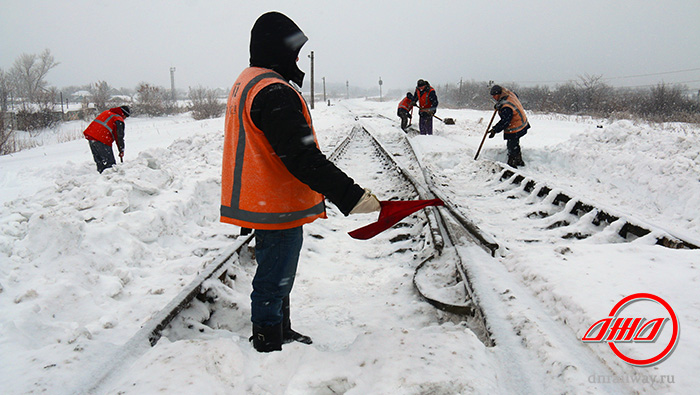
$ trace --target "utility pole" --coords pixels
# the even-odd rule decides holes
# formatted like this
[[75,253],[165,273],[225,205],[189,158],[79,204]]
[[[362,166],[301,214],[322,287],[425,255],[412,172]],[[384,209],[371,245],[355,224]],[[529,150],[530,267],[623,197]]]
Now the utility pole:
[[311,83],[310,87],[311,103],[310,108],[314,110],[314,57],[314,53],[315,52],[311,51],[309,56],[310,58],[310,75]]
[[326,102],[326,88],[325,77],[322,77],[323,83],[323,101]]
[[382,100],[382,88],[383,82],[380,76],[379,79],[379,83],[380,99],[380,103]]
[[346,80],[346,98],[349,99],[349,82],[350,81]]
[[174,73],[176,69],[175,67],[170,67],[171,85],[171,97],[173,102],[175,102],[176,98],[175,86],[174,77]]

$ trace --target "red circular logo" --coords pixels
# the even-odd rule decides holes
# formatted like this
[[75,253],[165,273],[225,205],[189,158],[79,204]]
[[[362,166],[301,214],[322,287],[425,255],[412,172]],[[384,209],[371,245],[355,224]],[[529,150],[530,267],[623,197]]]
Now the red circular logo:
[[626,356],[618,349],[614,342],[609,342],[609,346],[617,356],[629,364],[642,367],[645,366],[651,366],[661,362],[671,354],[676,347],[679,337],[680,328],[678,319],[674,311],[666,301],[655,295],[647,293],[638,293],[626,297],[616,304],[612,309],[609,315],[616,318],[620,312],[627,306],[632,303],[638,301],[653,301],[663,306],[669,314],[673,325],[672,336],[667,346],[656,356],[646,359],[637,359]]

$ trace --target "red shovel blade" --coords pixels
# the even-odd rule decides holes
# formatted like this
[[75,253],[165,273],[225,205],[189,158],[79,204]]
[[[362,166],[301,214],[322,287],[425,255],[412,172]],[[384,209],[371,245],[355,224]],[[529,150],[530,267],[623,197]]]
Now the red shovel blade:
[[407,216],[423,208],[430,206],[440,206],[444,204],[442,200],[438,199],[433,199],[429,200],[403,201],[380,201],[381,209],[378,220],[375,222],[347,233],[353,238],[363,240],[369,239],[388,229]]

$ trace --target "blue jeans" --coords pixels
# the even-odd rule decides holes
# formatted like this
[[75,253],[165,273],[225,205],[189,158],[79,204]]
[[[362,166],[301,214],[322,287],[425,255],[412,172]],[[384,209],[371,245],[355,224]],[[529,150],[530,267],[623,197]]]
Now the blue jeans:
[[280,230],[255,230],[255,253],[258,266],[252,282],[253,288],[251,295],[251,320],[254,324],[265,327],[282,323],[282,300],[289,295],[292,290],[303,239],[303,230],[301,226],[295,228]]

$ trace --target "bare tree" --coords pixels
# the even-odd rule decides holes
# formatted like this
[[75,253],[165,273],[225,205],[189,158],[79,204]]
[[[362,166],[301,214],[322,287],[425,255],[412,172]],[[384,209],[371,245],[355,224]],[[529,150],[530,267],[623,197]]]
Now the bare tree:
[[35,108],[30,111],[21,109],[16,113],[17,121],[17,130],[35,131],[53,126],[61,120],[61,112],[55,113],[54,110],[58,93],[57,89],[52,87],[41,91],[36,94],[34,101]]
[[0,154],[4,154],[4,148],[3,148],[9,139],[10,134],[10,130],[5,128],[5,116],[7,108],[6,104],[8,95],[7,88],[7,79],[6,74],[4,70],[0,69]]
[[220,117],[223,113],[227,105],[221,102],[220,102],[216,94],[216,92],[210,89],[206,89],[200,86],[201,87],[194,88],[190,87],[188,97],[192,103],[191,108],[193,118],[197,120]]
[[166,103],[168,96],[164,89],[159,87],[153,86],[147,83],[143,82],[139,84],[137,91],[137,100],[135,104],[135,112],[139,114],[145,114],[151,116],[160,116],[166,114]]
[[111,97],[110,93],[112,89],[107,82],[103,81],[99,81],[91,86],[91,91],[94,104],[97,111],[99,113],[107,109],[108,103]]
[[8,73],[1,69],[0,70],[0,156],[9,152],[10,138],[12,134],[11,122],[6,122],[7,112],[7,99],[10,94],[11,87]]
[[44,112],[48,113],[53,112],[55,107],[57,98],[59,94],[58,90],[54,86],[43,90],[37,93],[35,100],[39,112]]
[[9,74],[4,71],[4,70],[0,68],[0,111],[4,114],[7,110],[7,106],[8,98],[10,95],[11,86]]
[[579,76],[579,81],[576,83],[579,88],[581,93],[580,97],[581,105],[584,109],[596,112],[608,112],[607,104],[611,95],[611,88],[602,82],[602,75],[590,75],[586,74],[583,76]]
[[[695,97],[688,95],[688,87],[661,83],[650,89],[630,88],[614,88],[604,83],[601,75],[591,75],[585,74],[576,81],[570,81],[552,88],[546,86],[524,87],[507,86],[517,93],[526,110],[588,115],[600,117],[630,118],[639,117],[653,121],[674,121],[700,123],[700,101]],[[456,87],[446,85],[442,97],[446,106],[464,107],[484,110],[491,107],[487,86],[493,85],[493,81],[488,82],[462,81]]]
[[684,97],[682,89],[678,86],[670,86],[664,83],[659,83],[649,91],[649,98],[646,104],[645,112],[659,118],[661,120],[670,120],[672,115],[677,112],[688,112],[688,103],[691,101]]
[[28,103],[35,103],[38,95],[41,91],[45,90],[48,84],[45,79],[49,71],[58,65],[49,49],[45,49],[40,55],[23,53],[20,57],[16,59],[10,72],[11,78],[19,97],[23,98],[23,107],[26,111]]
[[60,120],[53,113],[57,92],[55,88],[49,88],[46,79],[48,72],[59,64],[47,48],[40,55],[24,53],[16,59],[10,72],[10,78],[13,90],[21,101],[21,107],[16,114],[16,129],[30,131],[52,126]]

